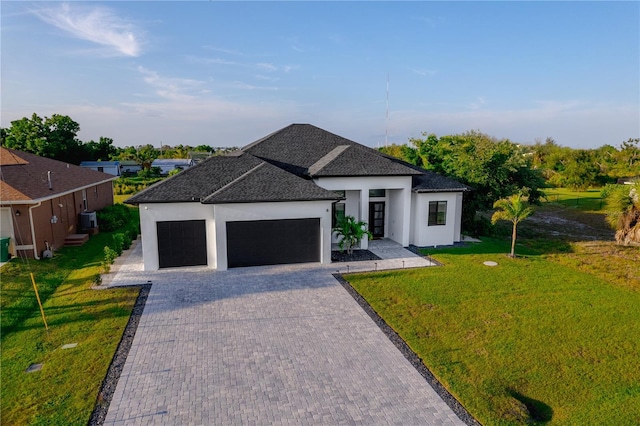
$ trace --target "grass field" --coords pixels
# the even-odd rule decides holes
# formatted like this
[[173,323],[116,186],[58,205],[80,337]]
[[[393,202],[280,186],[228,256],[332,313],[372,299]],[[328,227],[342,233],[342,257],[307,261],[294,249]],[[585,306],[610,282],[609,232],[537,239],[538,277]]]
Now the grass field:
[[[518,252],[524,256],[514,259],[506,257],[510,243],[500,240],[490,240],[467,248],[441,250],[428,253],[443,263],[444,267],[351,275],[347,279],[423,360],[436,376],[481,423],[490,425],[538,423],[559,424],[640,424],[640,338],[640,279],[635,267],[635,282],[627,283],[627,278],[607,279],[606,268],[589,269],[599,261],[590,252],[557,253],[551,257],[539,255],[541,246],[518,246]],[[621,253],[629,258],[627,265],[634,265],[635,252]],[[485,259],[498,262],[497,268],[483,265]]]
[[[83,247],[62,248],[52,260],[31,261],[27,264],[15,259],[1,268],[2,279],[0,284],[2,317],[1,358],[0,364],[2,423],[9,425],[83,425],[87,423],[96,401],[98,391],[126,325],[139,290],[130,288],[103,290],[91,290],[95,277],[99,272],[104,247],[112,237],[108,232],[93,236]],[[29,275],[31,270],[35,275],[50,331],[45,331]],[[42,370],[30,373],[24,371],[33,363],[43,363]],[[62,349],[62,344],[77,343],[76,348]]]
[[593,212],[602,210],[604,206],[604,201],[601,197],[601,189],[591,189],[584,191],[576,191],[566,188],[550,188],[544,190],[547,202],[557,203],[565,207],[576,208],[580,210]]

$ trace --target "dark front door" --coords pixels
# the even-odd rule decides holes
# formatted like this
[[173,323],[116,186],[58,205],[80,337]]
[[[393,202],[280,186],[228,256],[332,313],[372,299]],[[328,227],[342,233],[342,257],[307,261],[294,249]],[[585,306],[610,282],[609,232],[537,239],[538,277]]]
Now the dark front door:
[[206,228],[204,220],[192,220],[188,221],[171,221],[157,222],[157,232],[159,267],[162,268],[201,265],[207,265]]
[[321,249],[320,218],[306,218],[304,219],[293,219],[226,222],[227,238],[227,255],[229,268],[238,267],[309,262],[319,262]]
[[385,202],[370,202],[369,207],[369,229],[372,234],[374,238],[384,238],[385,207]]

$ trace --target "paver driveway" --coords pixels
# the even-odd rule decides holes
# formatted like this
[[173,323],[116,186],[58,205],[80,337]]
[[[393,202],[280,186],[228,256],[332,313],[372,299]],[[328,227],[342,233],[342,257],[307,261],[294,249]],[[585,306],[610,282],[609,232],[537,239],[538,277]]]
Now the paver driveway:
[[289,266],[245,268],[222,272],[200,269],[184,269],[156,272],[147,276],[153,283],[136,335],[109,409],[105,424],[210,424],[388,424],[421,425],[463,424],[342,287],[330,274],[330,269],[316,265]]

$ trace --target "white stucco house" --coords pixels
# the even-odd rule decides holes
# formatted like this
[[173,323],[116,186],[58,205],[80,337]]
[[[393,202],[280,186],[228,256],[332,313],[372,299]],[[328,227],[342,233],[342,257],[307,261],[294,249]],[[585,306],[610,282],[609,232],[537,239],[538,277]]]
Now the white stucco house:
[[[292,124],[227,155],[210,158],[137,194],[125,202],[139,206],[145,271],[169,267],[204,265],[221,271],[232,267],[309,262],[331,263],[332,228],[340,216],[348,215],[367,222],[374,238],[388,238],[405,246],[412,244],[418,246],[448,245],[461,240],[461,218],[463,193],[469,189],[461,183],[419,168],[309,124]],[[368,248],[368,239],[362,239],[361,248]]]

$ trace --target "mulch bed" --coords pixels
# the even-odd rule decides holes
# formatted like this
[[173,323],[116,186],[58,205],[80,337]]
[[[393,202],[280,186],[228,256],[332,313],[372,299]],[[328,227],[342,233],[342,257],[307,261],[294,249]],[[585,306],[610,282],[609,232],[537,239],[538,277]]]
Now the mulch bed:
[[347,254],[346,250],[344,251],[332,251],[331,256],[331,262],[355,262],[360,261],[381,260],[381,258],[368,250],[354,250],[352,254]]
[[135,335],[149,293],[151,288],[151,284],[147,284],[140,286],[140,292],[137,298],[129,320],[115,354],[108,369],[107,374],[102,384],[95,406],[88,423],[89,426],[99,425],[103,425],[107,412],[125,363]]

